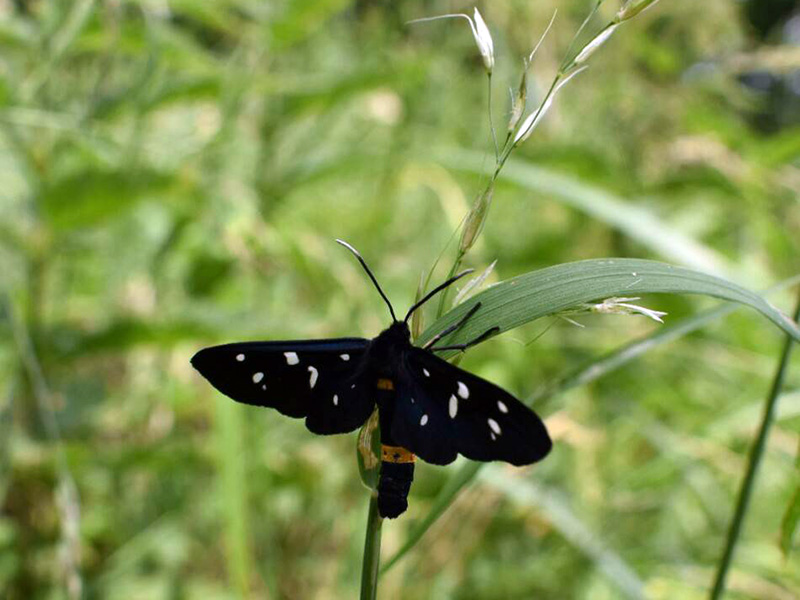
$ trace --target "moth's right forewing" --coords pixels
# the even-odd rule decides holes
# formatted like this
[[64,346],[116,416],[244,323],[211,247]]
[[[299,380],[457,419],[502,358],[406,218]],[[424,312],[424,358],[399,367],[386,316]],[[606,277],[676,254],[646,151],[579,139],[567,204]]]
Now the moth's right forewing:
[[341,433],[354,430],[366,420],[373,409],[374,401],[360,391],[359,374],[369,341],[361,338],[342,338],[340,339],[278,342],[244,342],[211,347],[199,351],[192,359],[192,365],[219,391],[238,402],[259,406],[274,408],[285,415],[297,418],[307,417],[306,425],[317,434]]

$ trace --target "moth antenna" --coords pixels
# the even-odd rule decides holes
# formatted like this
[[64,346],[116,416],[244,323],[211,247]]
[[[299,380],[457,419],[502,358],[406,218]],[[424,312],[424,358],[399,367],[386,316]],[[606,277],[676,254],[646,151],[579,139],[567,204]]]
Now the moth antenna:
[[380,286],[377,280],[360,254],[353,246],[341,239],[336,239],[335,241],[349,250],[357,259],[365,270],[381,296],[387,305],[394,322],[397,321],[396,315],[388,298]]
[[403,321],[407,322],[413,312],[438,293],[451,285],[458,280],[474,271],[475,270],[470,268],[463,271],[452,277],[435,288],[410,308]]

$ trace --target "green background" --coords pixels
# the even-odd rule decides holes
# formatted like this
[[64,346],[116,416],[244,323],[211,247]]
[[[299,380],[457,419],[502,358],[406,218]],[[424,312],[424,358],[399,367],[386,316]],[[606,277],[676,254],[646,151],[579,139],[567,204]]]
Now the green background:
[[[0,1],[0,569],[1,598],[351,598],[358,590],[368,493],[359,481],[354,435],[321,438],[276,412],[237,405],[213,390],[189,365],[190,356],[203,345],[240,340],[375,335],[389,323],[386,309],[356,262],[333,238],[345,238],[363,253],[400,313],[413,302],[419,279],[445,251],[433,280],[444,278],[453,256],[453,235],[493,165],[486,109],[486,76],[468,26],[461,19],[405,26],[409,19],[473,9],[471,4],[433,1],[75,0]],[[782,2],[664,0],[620,29],[590,60],[590,68],[562,90],[549,114],[501,175],[483,235],[465,262],[480,271],[496,260],[493,282],[562,262],[610,256],[650,258],[722,275],[755,290],[800,271],[800,96],[797,91],[800,52]],[[743,311],[652,352],[614,373],[554,398],[547,424],[556,442],[553,454],[535,468],[489,467],[457,500],[424,538],[381,579],[379,598],[522,599],[704,598],[714,576],[747,454],[780,351],[783,334],[751,311]],[[795,357],[731,575],[729,598],[790,599],[800,594],[800,541],[786,557],[779,546],[781,519],[800,480],[796,463],[800,425],[800,363]],[[470,351],[460,365],[526,399],[560,375],[660,326],[641,317],[577,316],[583,329],[558,319],[536,321]],[[594,1],[496,0],[479,5],[495,43],[494,121],[504,136],[509,88],[517,85],[522,61],[558,7],[558,16],[529,73],[531,99],[545,92],[572,37]],[[418,464],[408,513],[383,525],[384,558],[398,549],[456,469]],[[715,301],[653,294],[639,301],[677,323]],[[606,0],[583,42],[613,17],[620,3]],[[789,293],[769,298],[788,312]]]

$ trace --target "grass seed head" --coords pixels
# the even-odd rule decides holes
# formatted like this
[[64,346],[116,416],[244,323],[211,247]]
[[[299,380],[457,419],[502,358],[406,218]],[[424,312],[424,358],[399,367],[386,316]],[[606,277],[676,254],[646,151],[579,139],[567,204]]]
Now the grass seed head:
[[614,20],[616,23],[620,23],[636,16],[643,11],[655,4],[659,0],[628,0],[619,10]]
[[627,315],[636,314],[640,314],[660,323],[664,323],[662,317],[666,316],[667,312],[653,310],[638,305],[632,304],[630,302],[639,300],[639,297],[626,298],[620,297],[614,297],[606,299],[600,303],[587,305],[588,311],[603,314],[622,314]]
[[612,35],[619,25],[619,22],[610,24],[594,37],[591,41],[586,44],[574,59],[573,64],[577,66],[585,63]]
[[494,65],[494,49],[491,34],[477,8],[474,11],[473,19],[470,23],[472,27],[474,36],[483,60],[486,69],[488,73],[492,72]]
[[511,113],[508,125],[508,131],[511,132],[515,130],[525,110],[527,102],[527,74],[528,64],[526,60],[524,67],[520,83],[516,93],[512,95],[512,102]]
[[474,204],[467,217],[464,227],[460,242],[459,249],[460,254],[464,254],[473,246],[483,227],[493,195],[494,186],[490,185],[481,195]]

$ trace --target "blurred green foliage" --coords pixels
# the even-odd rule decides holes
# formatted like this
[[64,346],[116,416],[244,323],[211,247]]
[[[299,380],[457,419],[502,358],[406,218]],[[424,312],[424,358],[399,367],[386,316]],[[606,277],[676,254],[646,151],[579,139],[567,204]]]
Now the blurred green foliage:
[[[483,66],[463,22],[404,26],[409,19],[472,8],[453,2],[192,0],[6,0],[0,3],[0,596],[7,598],[344,598],[356,595],[367,498],[353,456],[356,435],[318,439],[298,421],[231,403],[193,373],[187,359],[201,346],[223,341],[376,334],[386,323],[385,309],[358,267],[332,239],[345,238],[362,251],[398,308],[412,302],[419,278],[439,256],[484,180],[475,152],[491,167]],[[569,85],[497,187],[484,234],[466,262],[480,270],[497,259],[494,281],[560,262],[607,256],[650,258],[710,269],[756,289],[797,273],[800,244],[800,100],[789,84],[800,68],[800,54],[783,33],[791,14],[749,23],[750,6],[725,0],[661,2],[623,27],[592,59],[590,70]],[[713,577],[749,445],[782,342],[776,328],[747,311],[646,355],[631,366],[553,399],[549,426],[557,442],[552,456],[533,469],[488,468],[409,554],[381,578],[381,598],[703,598]],[[789,599],[800,594],[800,541],[780,532],[786,507],[797,506],[800,381],[795,357],[730,581],[730,598]],[[581,317],[583,330],[561,321],[529,325],[469,352],[462,365],[525,398],[561,374],[655,328],[634,316]],[[517,83],[519,65],[559,6],[557,20],[530,73],[531,95],[544,93],[574,32],[595,0],[502,0],[480,6],[495,40],[495,123],[507,119],[506,88]],[[398,549],[447,483],[454,469],[419,465],[407,515],[383,527],[384,553]],[[712,302],[653,295],[645,300],[676,322]],[[595,25],[608,21],[620,4],[607,0]],[[763,73],[781,85],[742,85]]]

